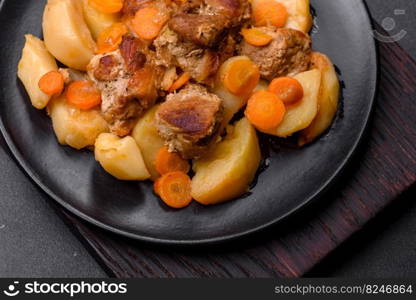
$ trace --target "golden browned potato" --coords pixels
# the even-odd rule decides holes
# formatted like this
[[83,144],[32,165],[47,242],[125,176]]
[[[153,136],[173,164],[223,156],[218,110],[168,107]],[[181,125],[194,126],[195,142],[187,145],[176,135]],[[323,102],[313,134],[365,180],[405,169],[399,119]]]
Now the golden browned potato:
[[145,180],[151,177],[147,169],[143,160],[141,152],[134,139],[130,135],[122,138],[110,133],[103,133],[98,136],[95,145],[95,158],[108,173],[120,180]]
[[38,109],[43,109],[48,103],[51,97],[40,90],[38,84],[41,77],[48,72],[58,69],[55,59],[47,50],[43,42],[32,35],[25,35],[26,42],[22,52],[22,56],[18,65],[18,76],[24,85],[33,106]]
[[119,14],[109,14],[103,13],[99,11],[93,7],[89,5],[89,0],[82,0],[83,4],[83,12],[85,20],[90,31],[95,40],[103,30],[109,27],[115,23],[119,21]]
[[155,114],[159,106],[158,104],[151,109],[140,119],[136,125],[133,130],[132,135],[141,150],[143,157],[145,163],[151,175],[151,179],[154,180],[160,176],[156,169],[155,165],[156,157],[158,152],[164,145],[164,141],[159,135],[154,121],[155,119]]
[[288,13],[288,19],[285,27],[295,29],[307,33],[309,32],[312,26],[313,21],[310,10],[310,0],[274,0],[283,4],[284,4],[287,9]]
[[297,75],[293,77],[299,81],[303,88],[304,95],[301,102],[291,107],[287,107],[286,113],[281,123],[275,128],[268,130],[262,131],[269,134],[281,137],[286,137],[309,126],[317,114],[318,110],[318,100],[321,78],[321,72],[317,69],[308,71],[297,74]]
[[43,31],[45,44],[50,53],[59,61],[71,68],[79,70],[85,70],[92,57],[93,57],[96,45],[86,24],[83,15],[82,0],[48,0],[44,13],[43,20]]
[[299,140],[299,145],[303,145],[311,142],[325,131],[331,124],[336,114],[339,98],[339,93],[340,87],[338,78],[333,64],[327,56],[318,52],[312,52],[312,67],[320,70],[322,74],[320,91],[318,104],[319,104],[318,114],[310,125],[302,131]]
[[227,136],[210,151],[207,155],[193,163],[193,168],[195,175],[192,180],[192,197],[197,201],[205,205],[223,202],[240,196],[249,190],[249,185],[253,180],[260,163],[261,155],[256,131],[245,117],[236,123],[234,127],[229,126]]
[[52,122],[55,133],[60,144],[64,145],[68,145],[76,149],[80,149],[89,146],[93,146],[98,135],[109,130],[106,122],[103,118],[98,110],[81,110],[73,106],[68,104],[64,95],[51,100],[48,106],[48,111],[52,119]]

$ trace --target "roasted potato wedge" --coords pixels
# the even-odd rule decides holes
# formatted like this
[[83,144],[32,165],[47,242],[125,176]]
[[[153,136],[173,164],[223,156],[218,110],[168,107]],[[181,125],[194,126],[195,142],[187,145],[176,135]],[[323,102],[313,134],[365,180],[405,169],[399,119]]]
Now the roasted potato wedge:
[[281,3],[285,5],[287,9],[288,13],[288,19],[285,27],[295,29],[307,33],[310,31],[313,23],[313,21],[310,9],[310,0],[274,0]]
[[82,0],[48,0],[43,17],[43,32],[46,47],[55,58],[67,66],[71,68],[84,71],[94,54],[96,45],[87,26],[83,16]]
[[322,74],[321,83],[318,99],[319,99],[318,103],[319,107],[317,115],[311,124],[305,129],[301,133],[299,140],[299,145],[303,145],[311,142],[325,131],[331,125],[336,113],[339,99],[340,85],[334,66],[327,56],[318,52],[312,52],[312,67],[320,70]]
[[22,52],[22,56],[18,65],[18,76],[24,85],[33,106],[38,109],[42,109],[46,107],[51,97],[40,90],[38,84],[41,77],[48,72],[58,69],[55,59],[47,50],[43,42],[32,35],[25,35],[26,42]]
[[304,96],[301,102],[291,107],[287,107],[286,113],[281,123],[275,128],[265,131],[261,130],[262,132],[281,137],[286,137],[309,126],[318,113],[318,100],[321,78],[321,72],[317,69],[312,70],[300,73],[293,77],[299,81],[303,88]]
[[160,175],[157,171],[155,165],[156,157],[158,152],[164,145],[164,141],[159,135],[156,127],[154,122],[155,118],[155,114],[159,106],[160,105],[156,105],[145,114],[138,122],[135,126],[133,130],[132,135],[141,150],[143,157],[145,163],[151,175],[151,179],[153,180],[157,179]]
[[261,155],[256,131],[245,117],[236,123],[234,127],[230,126],[226,137],[212,149],[212,151],[202,158],[194,161],[193,168],[195,175],[192,180],[192,197],[198,202],[206,205],[220,203],[238,197],[248,191],[249,185],[253,180],[260,163]]
[[90,5],[89,4],[89,0],[82,0],[83,8],[83,12],[84,18],[89,29],[94,39],[96,40],[100,33],[105,29],[109,27],[115,23],[119,21],[119,14],[109,14],[103,13],[99,11]]
[[134,139],[130,135],[122,138],[110,133],[103,133],[98,136],[95,145],[95,158],[108,173],[120,180],[145,180],[151,177],[146,167],[140,150]]
[[59,97],[51,100],[48,106],[48,111],[52,119],[52,122],[55,133],[60,144],[64,145],[68,145],[76,149],[80,149],[89,146],[93,146],[98,135],[109,130],[106,122],[103,118],[98,110],[81,110],[67,103],[66,99],[63,95]]

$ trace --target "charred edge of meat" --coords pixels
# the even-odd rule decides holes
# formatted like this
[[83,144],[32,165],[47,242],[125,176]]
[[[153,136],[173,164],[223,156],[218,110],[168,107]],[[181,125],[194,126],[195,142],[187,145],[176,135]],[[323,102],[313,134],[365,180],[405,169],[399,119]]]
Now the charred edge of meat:
[[94,73],[95,78],[100,81],[109,81],[115,79],[118,75],[118,69],[116,68],[115,67],[117,63],[114,58],[114,56],[110,54],[111,55],[106,55],[100,58],[98,65]]
[[141,51],[144,47],[140,40],[131,35],[126,35],[122,37],[122,41],[119,47],[121,55],[123,58],[125,65],[127,73],[133,73],[139,69],[143,67],[146,61],[146,57]]

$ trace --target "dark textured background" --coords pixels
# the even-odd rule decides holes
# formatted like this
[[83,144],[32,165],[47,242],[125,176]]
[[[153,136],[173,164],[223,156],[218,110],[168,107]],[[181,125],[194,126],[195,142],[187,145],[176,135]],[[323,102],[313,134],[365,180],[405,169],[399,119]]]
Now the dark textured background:
[[[2,138],[0,141],[0,262],[0,276],[81,277],[89,277],[106,276],[106,274],[82,244],[56,213],[55,206],[23,173],[11,158]],[[402,276],[415,276],[416,250],[416,209],[414,189],[405,193],[386,210],[367,225],[362,231],[355,235],[311,271],[307,276],[381,277]],[[416,29],[412,22],[416,16],[416,0],[367,0],[373,19],[381,23],[385,17],[393,17],[397,24],[392,33],[401,29],[408,31],[407,36],[399,44],[416,59]],[[406,9],[406,15],[394,16],[394,9]]]

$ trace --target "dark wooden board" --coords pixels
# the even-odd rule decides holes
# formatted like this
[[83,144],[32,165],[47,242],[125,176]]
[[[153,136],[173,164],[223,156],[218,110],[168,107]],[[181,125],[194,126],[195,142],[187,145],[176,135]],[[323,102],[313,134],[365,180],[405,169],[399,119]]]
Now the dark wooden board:
[[377,101],[367,134],[353,160],[337,183],[326,194],[324,199],[308,207],[288,220],[264,232],[233,243],[214,247],[184,248],[158,247],[129,240],[112,234],[85,223],[64,210],[60,211],[74,229],[90,245],[97,255],[113,274],[118,277],[274,277],[290,277],[301,276],[321,260],[402,193],[416,182],[416,116],[415,112],[416,90],[416,63],[397,43],[379,43],[380,64],[380,77]]

